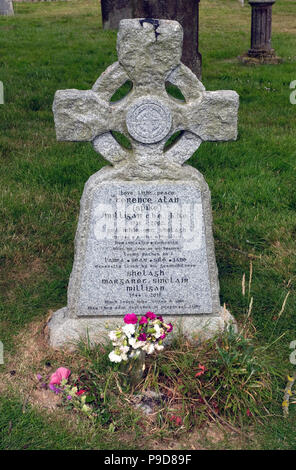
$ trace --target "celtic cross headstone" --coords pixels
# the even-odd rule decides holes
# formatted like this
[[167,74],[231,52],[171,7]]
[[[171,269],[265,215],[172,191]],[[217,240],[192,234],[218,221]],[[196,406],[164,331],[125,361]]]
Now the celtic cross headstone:
[[[51,345],[57,347],[88,333],[91,339],[106,337],[105,325],[119,322],[126,313],[144,314],[149,310],[165,316],[166,321],[181,322],[185,334],[198,337],[211,335],[233,320],[231,315],[220,307],[219,286],[212,231],[212,214],[209,188],[200,172],[183,162],[189,159],[203,141],[224,141],[237,139],[238,94],[233,91],[219,91],[207,92],[202,84],[190,70],[180,62],[183,32],[179,23],[174,21],[133,19],[121,21],[117,41],[118,61],[109,67],[98,79],[91,90],[81,91],[74,89],[56,91],[53,107],[57,139],[61,141],[91,141],[95,151],[102,155],[111,163],[90,177],[86,184],[81,201],[80,216],[76,235],[74,264],[68,287],[68,305],[56,312],[49,323]],[[132,90],[122,99],[116,102],[110,101],[115,91],[129,80],[133,83]],[[166,90],[166,81],[179,88],[186,100],[174,99]],[[121,145],[111,131],[117,131],[130,140],[131,148]]]

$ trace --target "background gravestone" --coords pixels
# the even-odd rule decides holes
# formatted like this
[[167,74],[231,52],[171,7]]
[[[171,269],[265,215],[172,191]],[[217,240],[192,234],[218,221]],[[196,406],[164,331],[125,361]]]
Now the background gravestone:
[[276,56],[275,51],[271,46],[272,18],[272,7],[276,0],[249,0],[252,9],[251,18],[251,47],[248,52],[239,58],[243,63],[250,64],[277,64],[283,61],[280,58]]
[[[182,324],[184,333],[198,338],[211,336],[233,320],[230,314],[220,306],[218,276],[213,243],[210,191],[202,175],[195,168],[184,164],[203,141],[235,140],[237,135],[238,94],[233,91],[207,92],[202,84],[190,70],[180,62],[183,32],[179,22],[163,20],[152,22],[141,20],[121,20],[117,48],[119,61],[110,66],[98,79],[91,90],[61,90],[56,92],[53,108],[57,137],[60,141],[91,141],[95,150],[103,155],[113,166],[106,166],[90,177],[85,186],[81,202],[79,222],[75,240],[75,254],[73,268],[69,283],[67,306],[54,314],[49,324],[51,345],[57,347],[88,333],[91,339],[106,338],[105,324],[118,324],[126,313],[144,314],[149,310],[165,316],[164,320]],[[111,97],[128,79],[133,82],[133,89],[119,102],[110,102]],[[167,94],[165,86],[166,80],[180,88],[186,102],[173,98]],[[112,129],[122,134],[131,141],[131,149],[126,149],[113,138]],[[179,139],[167,147],[165,143],[179,131]]]
[[126,18],[133,18],[133,9],[132,0],[101,0],[101,4],[102,20],[104,29],[118,29],[120,20]]
[[118,29],[119,21],[126,18],[158,18],[178,21],[182,25],[184,32],[182,62],[190,68],[195,73],[198,78],[201,78],[202,57],[198,49],[199,43],[199,0],[101,0],[102,17],[104,29]]
[[3,16],[10,16],[14,15],[13,5],[11,0],[0,0],[0,15]]

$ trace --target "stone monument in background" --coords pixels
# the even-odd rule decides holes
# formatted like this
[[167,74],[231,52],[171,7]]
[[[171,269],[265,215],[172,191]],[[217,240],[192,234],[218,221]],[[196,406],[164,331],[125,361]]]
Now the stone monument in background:
[[[76,237],[74,262],[68,288],[68,305],[55,313],[49,323],[50,342],[53,347],[59,347],[88,333],[91,340],[106,339],[106,323],[111,327],[119,324],[126,313],[145,314],[148,310],[163,315],[166,321],[181,325],[185,335],[198,339],[211,336],[233,321],[231,315],[220,305],[218,276],[213,242],[211,200],[209,188],[201,173],[185,163],[203,141],[219,141],[236,140],[237,134],[238,94],[233,91],[207,91],[197,78],[181,61],[183,30],[178,21],[129,19],[121,21],[117,41],[118,62],[110,66],[98,79],[91,90],[60,90],[56,92],[53,107],[57,139],[61,141],[91,141],[95,151],[102,155],[111,163],[90,177],[84,188]],[[121,101],[110,101],[115,91],[130,79],[134,87]],[[167,93],[165,85],[167,81],[181,89],[185,102],[172,97]],[[124,135],[131,143],[131,150],[119,144],[110,131],[116,131]],[[170,139],[179,136],[169,145]]]
[[103,28],[106,29],[118,29],[120,21],[125,18],[133,18],[133,0],[101,0],[101,8]]
[[14,11],[12,1],[10,0],[0,0],[0,16],[10,16],[14,15]]
[[183,43],[182,62],[192,70],[200,80],[201,79],[202,67],[202,58],[199,49],[199,4],[200,0],[101,0],[102,18],[104,29],[118,29],[119,23],[121,19],[132,18],[145,18],[156,19],[158,18],[178,21],[182,25],[184,33]]
[[276,0],[249,0],[252,9],[251,20],[251,47],[247,53],[239,58],[243,63],[250,64],[279,64],[282,60],[278,57],[277,57],[274,50],[271,45],[272,19],[272,7]]

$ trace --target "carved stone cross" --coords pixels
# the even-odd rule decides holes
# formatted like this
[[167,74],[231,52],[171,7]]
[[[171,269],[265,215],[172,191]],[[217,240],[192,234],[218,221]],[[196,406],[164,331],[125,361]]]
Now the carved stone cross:
[[[214,248],[210,191],[202,175],[190,165],[184,165],[203,141],[222,141],[237,139],[238,94],[233,91],[221,91],[207,92],[202,84],[190,70],[180,62],[183,32],[179,23],[174,21],[145,19],[121,20],[117,43],[118,61],[109,67],[96,82],[91,91],[61,90],[56,92],[53,108],[58,141],[91,141],[95,150],[111,162],[90,177],[85,186],[80,207],[80,214],[75,241],[75,252],[73,268],[69,283],[67,307],[55,312],[49,324],[51,345],[57,347],[86,334],[92,339],[106,338],[105,319],[116,324],[122,321],[122,314],[133,312],[142,315],[149,310],[165,316],[167,322],[181,322],[184,333],[198,338],[210,336],[233,321],[231,315],[220,306],[218,276]],[[134,87],[124,98],[116,102],[110,101],[115,92],[130,79]],[[166,81],[181,89],[185,101],[173,98],[166,92]],[[131,150],[126,149],[112,136],[112,131],[118,131],[130,140]],[[179,131],[179,139],[170,145],[165,144]]]
[[[238,94],[233,91],[221,91],[207,92],[202,84],[190,70],[180,62],[182,47],[183,30],[178,22],[163,20],[153,20],[153,24],[142,20],[121,20],[117,43],[118,61],[109,67],[98,79],[91,90],[81,91],[73,89],[56,91],[53,109],[54,111],[57,139],[63,141],[92,141],[94,149],[114,165],[124,162],[137,165],[164,167],[183,164],[199,146],[202,141],[223,141],[237,139],[237,124]],[[116,90],[128,80],[132,80],[133,88],[127,96],[118,102],[111,102],[110,99]],[[130,139],[132,146],[131,152],[121,147],[109,131],[118,131]],[[185,98],[185,103],[168,95],[165,85],[166,80],[178,87]],[[185,131],[179,141],[165,152],[164,147],[168,139],[178,131]]]

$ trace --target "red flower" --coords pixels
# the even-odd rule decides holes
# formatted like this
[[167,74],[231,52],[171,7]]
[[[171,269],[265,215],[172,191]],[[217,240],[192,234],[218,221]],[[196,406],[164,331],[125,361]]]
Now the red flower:
[[145,315],[145,317],[150,319],[153,320],[157,318],[155,314],[152,312],[147,312]]
[[85,391],[87,390],[80,390],[76,392],[76,395],[79,396],[87,392]]
[[127,324],[135,324],[139,321],[138,320],[137,316],[133,313],[132,314],[128,314],[124,316],[124,322]]
[[169,323],[166,325],[164,326],[168,329],[167,330],[168,333],[172,331],[173,329],[173,327],[171,323]]
[[146,333],[141,333],[138,337],[138,341],[146,341],[147,337]]
[[182,419],[178,416],[172,415],[169,419],[171,420],[169,421],[176,422],[174,423],[178,426],[182,425]]
[[246,413],[248,417],[252,417],[253,415],[249,409],[249,407],[246,411]]
[[198,371],[195,375],[195,377],[198,377],[204,374],[207,369],[206,368],[206,367],[201,364],[200,363],[198,367],[199,369],[199,373]]

